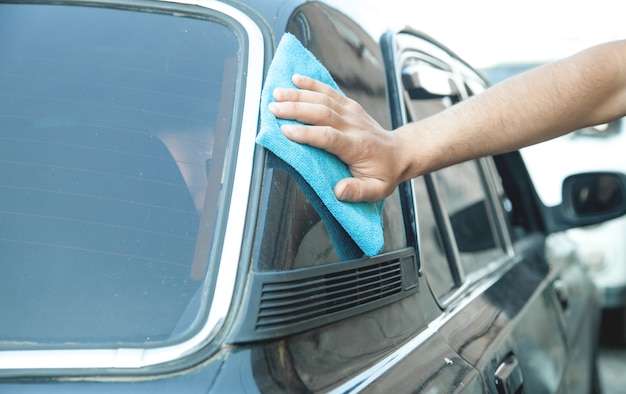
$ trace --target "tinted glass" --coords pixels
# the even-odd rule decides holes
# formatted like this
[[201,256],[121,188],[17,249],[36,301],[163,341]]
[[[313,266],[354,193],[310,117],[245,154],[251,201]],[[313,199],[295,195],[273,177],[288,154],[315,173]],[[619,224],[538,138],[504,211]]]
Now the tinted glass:
[[[261,270],[286,270],[338,262],[350,258],[360,258],[363,254],[347,257],[339,248],[351,242],[348,236],[332,218],[321,202],[316,200],[314,192],[307,190],[307,183],[293,171],[289,169],[278,159],[270,154],[266,176],[265,191],[261,205],[262,214],[258,225],[260,238],[258,243],[259,251],[257,267]],[[385,200],[383,211],[384,231],[384,247],[382,253],[403,248],[407,246],[398,190]]]
[[455,288],[456,284],[446,254],[442,238],[432,206],[424,177],[420,177],[413,180],[415,204],[417,208],[417,212],[419,229],[419,245],[420,255],[426,277],[435,296],[438,300],[442,300],[445,295]]
[[166,15],[99,8],[40,5],[0,5],[0,320],[0,337],[5,345],[85,344],[148,345],[175,338],[192,322],[198,307],[188,306],[201,286],[208,261],[208,252],[197,252],[196,245],[210,245],[232,111],[239,44],[234,32],[216,22]]
[[[458,101],[458,95],[445,95],[441,96],[437,94],[433,94],[421,88],[409,88],[405,82],[405,97],[408,120],[415,121],[423,119],[433,115],[449,107]],[[420,78],[424,71],[431,69],[438,73],[443,70],[429,63],[419,60],[412,59],[412,61],[407,61],[404,70],[409,75],[404,75],[404,79],[416,78]],[[420,69],[417,73],[414,65],[419,65]],[[453,83],[449,79],[447,82],[449,86]],[[453,75],[450,72],[449,76]]]
[[464,271],[467,274],[492,262],[504,253],[497,243],[495,235],[495,220],[487,203],[487,194],[477,161],[469,161],[443,169],[434,173],[440,198],[449,218]]
[[[413,179],[414,196],[418,221],[420,258],[424,267],[424,273],[434,294],[440,301],[455,288],[459,285],[461,281],[455,279],[452,269],[453,267],[457,273],[456,262],[446,256],[446,245],[442,237],[441,231],[445,231],[442,223],[437,221],[430,198],[437,199],[436,195],[430,195],[426,185],[426,176]],[[416,88],[414,80],[424,83],[428,83],[429,68],[441,75],[441,71],[449,71],[447,65],[421,52],[412,52],[403,63],[403,83],[407,117],[409,122],[423,119],[433,115],[451,106],[458,100],[458,96],[442,95],[433,94],[421,88]],[[449,79],[446,83],[448,87],[452,86]]]
[[[364,256],[304,180],[292,169],[270,154],[267,161],[256,243],[257,268],[264,271],[285,270],[327,264]],[[294,13],[287,26],[287,30],[296,36],[330,72],[344,94],[360,103],[382,125],[386,127],[390,124],[389,109],[386,94],[385,72],[379,45],[353,21],[335,10],[317,2],[307,2]],[[385,200],[383,210],[384,232],[384,252],[400,249],[408,246],[399,195],[397,191]]]

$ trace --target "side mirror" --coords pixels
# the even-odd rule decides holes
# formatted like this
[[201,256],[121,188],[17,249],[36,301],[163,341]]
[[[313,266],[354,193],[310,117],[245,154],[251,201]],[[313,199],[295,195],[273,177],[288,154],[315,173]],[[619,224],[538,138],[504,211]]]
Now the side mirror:
[[565,230],[571,228],[598,224],[608,220],[616,218],[626,214],[626,175],[614,172],[592,172],[572,175],[564,179],[562,191],[563,201],[561,205],[551,208],[553,221],[550,232]]

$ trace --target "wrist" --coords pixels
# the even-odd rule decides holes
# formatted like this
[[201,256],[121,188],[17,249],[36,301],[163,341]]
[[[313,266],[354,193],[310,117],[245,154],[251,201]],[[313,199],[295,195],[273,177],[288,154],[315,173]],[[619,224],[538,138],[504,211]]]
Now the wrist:
[[421,175],[420,161],[416,159],[417,152],[415,151],[414,146],[420,141],[413,137],[411,132],[407,128],[405,125],[392,132],[394,139],[394,146],[392,152],[392,158],[395,167],[393,172],[397,179],[398,184],[418,176]]

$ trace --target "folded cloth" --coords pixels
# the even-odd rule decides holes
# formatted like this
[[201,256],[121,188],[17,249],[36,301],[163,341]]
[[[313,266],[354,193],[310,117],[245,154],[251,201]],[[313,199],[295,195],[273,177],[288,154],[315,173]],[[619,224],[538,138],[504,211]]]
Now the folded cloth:
[[[267,74],[261,97],[261,126],[256,141],[284,161],[302,176],[345,232],[332,228],[334,221],[324,221],[340,258],[355,258],[358,253],[350,249],[350,245],[356,245],[364,255],[373,256],[380,252],[384,244],[382,210],[383,203],[352,203],[339,201],[335,196],[333,190],[338,181],[351,176],[346,164],[335,156],[323,150],[294,142],[285,137],[279,127],[286,123],[299,123],[291,120],[277,119],[268,108],[268,104],[273,101],[273,89],[280,87],[295,87],[291,80],[292,74],[301,74],[323,82],[341,92],[328,71],[293,35],[286,33],[281,39]],[[346,233],[352,238],[353,243],[341,238]]]

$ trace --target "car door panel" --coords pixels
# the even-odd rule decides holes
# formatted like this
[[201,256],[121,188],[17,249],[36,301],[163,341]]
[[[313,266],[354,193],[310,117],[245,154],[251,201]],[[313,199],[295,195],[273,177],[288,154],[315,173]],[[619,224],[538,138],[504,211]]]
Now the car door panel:
[[563,375],[566,362],[566,347],[560,332],[559,323],[554,312],[551,289],[546,283],[547,271],[537,268],[540,264],[534,264],[526,259],[515,263],[477,297],[461,306],[461,310],[452,317],[440,330],[441,334],[461,356],[481,371],[487,388],[491,392],[498,392],[495,376],[499,367],[512,355],[516,358],[523,377],[524,391],[533,393],[554,392],[559,385]]
[[564,385],[570,393],[587,393],[594,387],[595,350],[597,346],[598,335],[596,322],[600,320],[601,304],[595,286],[574,252],[574,244],[562,232],[547,237],[547,248],[550,264],[554,272],[550,284],[556,315],[562,328],[569,354]]
[[393,393],[415,392],[450,393],[460,392],[467,393],[484,393],[484,387],[482,379],[478,371],[462,357],[458,355],[438,333],[434,332],[412,348],[409,354],[391,368],[378,379],[369,385],[363,392],[370,393],[380,393],[384,392]]
[[[416,333],[426,330],[427,312],[432,310],[432,306],[425,303],[428,299],[417,293],[389,305],[292,336],[250,345],[252,349],[251,358],[254,376],[261,387],[265,387],[267,392],[275,392],[282,387],[301,387],[311,392],[325,392],[343,387],[357,387],[359,382],[367,381],[386,368],[390,368],[392,364],[381,361],[389,358],[396,359],[398,352],[407,352],[407,346],[413,339]],[[426,286],[422,279],[419,286]]]

